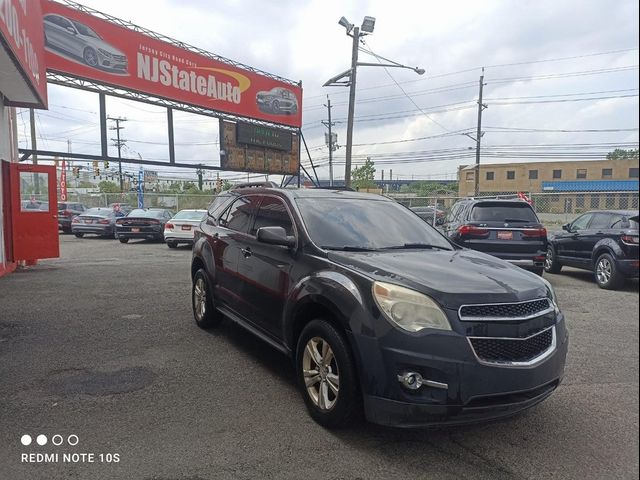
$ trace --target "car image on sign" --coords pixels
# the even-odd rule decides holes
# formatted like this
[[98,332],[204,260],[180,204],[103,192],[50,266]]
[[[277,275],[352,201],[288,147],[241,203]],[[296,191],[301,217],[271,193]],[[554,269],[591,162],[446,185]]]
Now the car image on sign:
[[67,53],[82,59],[86,65],[103,70],[111,70],[122,73],[127,71],[128,62],[125,54],[103,40],[96,32],[87,26],[77,21],[69,19],[61,15],[49,14],[44,17],[45,42],[46,46],[59,52]]
[[295,94],[286,88],[276,87],[268,91],[261,91],[256,94],[256,102],[259,109],[263,112],[279,115],[294,114],[298,111],[298,103]]

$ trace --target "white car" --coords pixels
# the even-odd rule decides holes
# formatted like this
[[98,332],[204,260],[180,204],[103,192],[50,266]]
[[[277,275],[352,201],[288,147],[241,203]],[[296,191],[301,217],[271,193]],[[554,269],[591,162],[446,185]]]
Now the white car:
[[186,209],[180,211],[165,224],[164,233],[164,238],[166,243],[169,248],[176,248],[179,243],[192,244],[193,242],[195,229],[203,219],[208,210],[190,209]]

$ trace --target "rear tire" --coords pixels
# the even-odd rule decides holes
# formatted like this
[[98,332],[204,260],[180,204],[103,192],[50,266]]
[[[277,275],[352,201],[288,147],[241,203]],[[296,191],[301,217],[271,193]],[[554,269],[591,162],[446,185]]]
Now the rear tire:
[[596,282],[600,288],[610,290],[616,290],[622,287],[624,283],[624,278],[620,273],[612,256],[608,253],[604,253],[598,257],[594,267],[594,274]]
[[544,265],[544,269],[546,272],[555,274],[561,272],[562,266],[557,259],[554,248],[549,244],[546,255]]
[[177,243],[172,241],[167,241],[166,243],[169,248],[173,249],[177,248]]
[[76,233],[74,234],[76,238],[82,238],[84,237],[84,233]]
[[346,339],[331,323],[322,319],[315,319],[306,325],[299,337],[296,350],[296,370],[298,385],[309,413],[313,419],[321,425],[328,428],[339,428],[350,424],[354,419],[359,397],[356,366]]
[[222,321],[222,314],[216,310],[208,279],[204,269],[199,269],[193,277],[192,288],[192,307],[195,321],[198,326],[203,329],[208,329],[216,326]]
[[118,239],[120,242],[120,243],[126,244],[124,243],[128,243],[129,239],[130,238],[123,238],[119,237]]

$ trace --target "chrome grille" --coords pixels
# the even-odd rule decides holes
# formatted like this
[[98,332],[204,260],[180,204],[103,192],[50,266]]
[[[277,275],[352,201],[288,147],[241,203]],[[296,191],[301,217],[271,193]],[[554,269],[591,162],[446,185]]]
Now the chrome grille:
[[527,365],[541,360],[545,354],[550,354],[555,347],[555,327],[548,327],[526,338],[505,338],[483,337],[468,337],[468,340],[476,356],[481,363],[504,365]]
[[461,320],[478,320],[482,321],[493,320],[524,320],[548,313],[552,311],[553,307],[549,299],[545,298],[523,302],[492,304],[462,305],[459,310],[459,316]]

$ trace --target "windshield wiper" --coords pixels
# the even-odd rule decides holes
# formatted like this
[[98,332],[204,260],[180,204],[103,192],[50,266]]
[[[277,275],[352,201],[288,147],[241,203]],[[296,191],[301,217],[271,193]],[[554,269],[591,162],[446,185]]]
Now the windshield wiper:
[[396,246],[384,247],[383,250],[392,249],[430,249],[451,250],[448,248],[436,245],[424,243],[404,243],[406,244]]
[[342,251],[365,252],[369,252],[376,251],[379,249],[365,247],[355,246],[345,246],[341,247],[333,246],[321,246],[320,248],[328,250],[338,251]]

